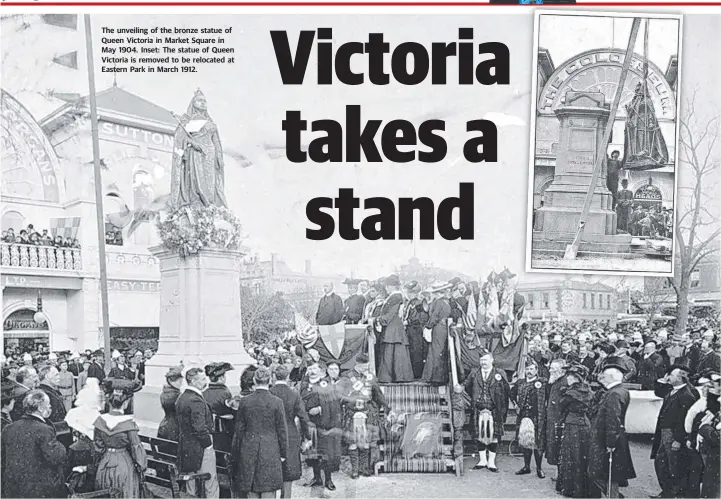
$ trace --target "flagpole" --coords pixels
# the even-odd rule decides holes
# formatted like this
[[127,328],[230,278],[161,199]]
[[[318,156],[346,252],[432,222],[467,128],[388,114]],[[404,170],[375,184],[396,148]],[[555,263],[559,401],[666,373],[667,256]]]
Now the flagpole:
[[110,342],[107,273],[105,246],[105,232],[103,206],[102,183],[98,129],[98,121],[96,101],[96,95],[92,41],[92,36],[90,15],[84,15],[89,93],[90,116],[91,124],[94,176],[96,215],[99,256],[100,287],[103,335],[104,341],[104,361],[106,373],[111,369],[111,347]]

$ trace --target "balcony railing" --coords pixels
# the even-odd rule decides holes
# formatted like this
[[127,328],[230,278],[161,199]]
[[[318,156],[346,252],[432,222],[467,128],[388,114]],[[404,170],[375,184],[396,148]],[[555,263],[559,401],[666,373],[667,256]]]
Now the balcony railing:
[[40,246],[25,244],[10,243],[2,242],[0,248],[0,264],[3,266],[65,270],[82,270],[81,248],[64,248],[48,246]]

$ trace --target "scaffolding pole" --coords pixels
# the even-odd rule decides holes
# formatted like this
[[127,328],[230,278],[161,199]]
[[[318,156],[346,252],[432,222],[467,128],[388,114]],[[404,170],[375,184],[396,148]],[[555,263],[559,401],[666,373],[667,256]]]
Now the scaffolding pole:
[[601,144],[599,148],[594,169],[579,220],[579,226],[575,236],[573,242],[566,247],[564,259],[573,260],[577,257],[578,249],[581,241],[596,187],[602,170],[603,164],[607,156],[607,150],[620,101],[626,81],[633,55],[635,44],[640,26],[641,18],[634,18],[627,48],[619,81],[611,108]]
[[107,283],[107,266],[105,248],[105,232],[103,206],[102,181],[99,146],[98,121],[94,72],[94,65],[90,16],[86,14],[84,18],[86,42],[87,62],[89,89],[89,101],[91,125],[96,209],[96,215],[99,256],[100,284],[104,354],[104,362],[106,373],[111,370],[111,353],[109,323],[108,290]]

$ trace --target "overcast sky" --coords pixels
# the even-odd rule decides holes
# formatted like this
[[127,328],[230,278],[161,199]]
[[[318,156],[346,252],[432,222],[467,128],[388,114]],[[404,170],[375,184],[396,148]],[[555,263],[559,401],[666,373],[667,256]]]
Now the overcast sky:
[[[236,65],[200,67],[194,75],[160,74],[118,74],[117,85],[175,112],[183,113],[196,88],[201,88],[207,97],[210,115],[217,122],[224,147],[252,157],[259,164],[245,169],[232,164],[226,165],[226,187],[228,200],[249,234],[248,245],[263,256],[276,251],[292,266],[301,271],[305,259],[311,259],[317,272],[354,273],[372,278],[388,273],[411,257],[414,245],[406,241],[343,241],[337,236],[325,242],[307,241],[305,204],[315,196],[335,197],[339,188],[353,187],[358,197],[430,197],[437,201],[457,194],[459,182],[475,182],[475,241],[418,241],[415,250],[420,259],[476,276],[506,265],[523,276],[527,204],[529,120],[532,70],[533,15],[526,15],[446,16],[309,15],[243,16],[94,16],[93,24],[96,64],[100,66],[101,27],[234,27],[225,44],[236,49]],[[299,30],[332,26],[335,46],[348,41],[365,41],[369,32],[384,32],[391,47],[408,40],[424,43],[457,41],[458,27],[474,27],[476,43],[499,40],[508,46],[512,57],[510,86],[402,85],[348,87],[340,84],[320,87],[314,84],[315,54],[311,58],[307,83],[301,86],[282,86],[268,31],[288,29],[293,47]],[[409,119],[419,123],[440,114],[446,119],[449,150],[446,160],[436,164],[334,164],[292,164],[283,158],[267,162],[258,152],[261,143],[283,143],[281,122],[287,109],[301,110],[306,119],[342,118],[346,104],[362,104],[364,119]],[[552,29],[542,31],[541,46],[549,50],[556,65],[584,50],[612,46],[624,48],[631,19],[561,18],[547,20]],[[685,42],[684,89],[697,88],[698,98],[709,104],[701,112],[718,112],[717,66],[709,63],[716,55],[720,16],[686,16],[685,33],[694,33],[693,42]],[[489,113],[505,113],[499,122],[499,162],[470,165],[460,158],[466,121],[484,117]],[[665,71],[669,56],[676,52],[675,31],[667,21],[651,21],[649,47],[650,59]],[[112,75],[96,73],[97,89],[101,90],[113,84]],[[16,53],[17,65],[28,64]],[[14,82],[21,94],[23,82]],[[449,75],[454,75],[455,65],[450,64]],[[359,70],[363,59],[356,56]]]

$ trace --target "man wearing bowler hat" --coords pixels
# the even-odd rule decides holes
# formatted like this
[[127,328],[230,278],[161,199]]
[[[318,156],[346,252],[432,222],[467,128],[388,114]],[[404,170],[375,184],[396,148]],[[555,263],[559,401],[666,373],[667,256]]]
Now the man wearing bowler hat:
[[686,451],[685,443],[687,439],[684,422],[688,411],[699,397],[697,392],[689,385],[689,369],[686,365],[674,364],[669,369],[665,377],[657,382],[655,389],[655,394],[664,399],[659,413],[652,447],[651,458],[655,460],[655,469],[658,481],[662,491],[656,497],[668,498],[673,497],[684,497],[687,482]]
[[606,389],[599,401],[598,407],[591,425],[589,449],[588,477],[590,481],[590,497],[601,497],[601,493],[610,499],[619,497],[618,488],[620,483],[636,477],[625,427],[625,419],[630,400],[630,394],[622,385],[625,368],[618,358],[609,355],[604,362],[599,380]]

